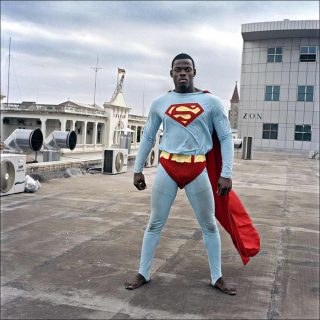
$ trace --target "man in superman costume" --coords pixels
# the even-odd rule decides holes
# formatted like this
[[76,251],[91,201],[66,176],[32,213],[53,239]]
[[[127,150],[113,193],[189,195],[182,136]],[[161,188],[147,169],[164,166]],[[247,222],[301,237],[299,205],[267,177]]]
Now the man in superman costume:
[[202,230],[203,238],[208,257],[211,277],[210,285],[229,295],[236,295],[236,289],[229,286],[221,275],[221,245],[220,236],[215,217],[230,235],[241,257],[244,264],[248,263],[250,256],[254,256],[260,249],[259,235],[253,225],[251,220],[236,194],[232,190],[233,145],[230,125],[220,99],[206,91],[200,90],[194,87],[193,81],[196,71],[193,59],[188,54],[179,54],[173,59],[170,73],[176,88],[154,100],[151,107],[137,155],[134,168],[134,184],[138,190],[145,190],[146,184],[142,172],[145,162],[154,142],[159,126],[163,124],[163,137],[159,147],[161,151],[159,164],[152,188],[151,211],[149,222],[145,230],[141,252],[140,267],[138,273],[131,281],[126,282],[126,289],[133,290],[149,282],[152,262],[155,251],[160,238],[160,233],[166,222],[178,188],[184,188],[195,213]]

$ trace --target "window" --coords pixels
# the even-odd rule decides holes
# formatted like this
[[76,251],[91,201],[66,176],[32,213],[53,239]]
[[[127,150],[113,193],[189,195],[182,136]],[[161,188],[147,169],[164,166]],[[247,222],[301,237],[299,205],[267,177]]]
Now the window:
[[316,46],[302,46],[304,47],[300,47],[300,62],[315,62],[316,60]]
[[280,86],[266,86],[265,97],[265,101],[279,101],[280,90]]
[[313,101],[313,97],[314,87],[312,86],[298,86],[298,101],[304,101],[311,102]]
[[278,124],[270,123],[264,123],[263,126],[263,133],[262,138],[265,139],[277,139],[278,133]]
[[295,140],[298,141],[311,141],[311,125],[307,125],[306,124],[302,125],[296,125],[295,128]]
[[267,62],[282,62],[282,47],[277,47],[273,48],[268,48],[268,51]]

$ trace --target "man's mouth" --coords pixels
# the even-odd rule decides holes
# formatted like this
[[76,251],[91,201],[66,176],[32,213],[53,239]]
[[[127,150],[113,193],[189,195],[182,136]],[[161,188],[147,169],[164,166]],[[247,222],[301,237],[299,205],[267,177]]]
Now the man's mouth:
[[182,82],[184,82],[182,83],[187,82],[187,79],[180,79],[177,81]]

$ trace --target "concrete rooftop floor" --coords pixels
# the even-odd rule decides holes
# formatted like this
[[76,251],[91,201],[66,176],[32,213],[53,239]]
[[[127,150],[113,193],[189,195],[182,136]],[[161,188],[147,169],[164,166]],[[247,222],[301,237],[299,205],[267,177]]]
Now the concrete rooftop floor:
[[224,277],[238,289],[237,296],[227,296],[209,286],[209,268],[202,240],[201,232],[184,191],[180,189],[174,204],[155,256],[151,283],[133,291],[126,291],[123,283],[137,272],[144,229],[148,221],[151,187],[156,168],[146,168],[144,172],[149,188],[144,191],[137,191],[132,184],[133,176],[131,166],[127,173],[117,175],[87,174],[45,181],[36,193],[23,193],[1,197],[1,319],[92,319],[149,318],[192,319],[319,319],[319,161],[309,159],[305,155],[265,152],[255,152],[253,160],[243,160],[236,156],[234,168],[234,189],[241,198],[261,236],[261,252],[244,267],[227,233],[219,225],[222,241],[222,265]]

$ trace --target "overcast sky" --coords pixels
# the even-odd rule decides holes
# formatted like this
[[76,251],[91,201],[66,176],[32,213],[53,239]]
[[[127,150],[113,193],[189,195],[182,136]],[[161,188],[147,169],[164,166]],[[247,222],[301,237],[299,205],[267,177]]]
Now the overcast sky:
[[195,60],[197,71],[195,82],[197,87],[209,90],[220,97],[228,110],[236,79],[240,81],[242,41],[240,24],[267,21],[319,19],[319,6],[318,1],[87,1],[1,1],[1,93],[7,96],[8,48],[11,35],[11,62],[9,102],[35,101],[39,103],[51,103],[56,104],[69,100],[93,104],[94,72],[90,67],[94,67],[98,55],[100,69],[97,78],[96,103],[102,106],[105,101],[109,101],[115,88],[118,67],[124,68],[126,72],[124,87],[125,99],[133,114],[142,114],[144,97],[145,113],[147,113],[152,100],[173,87],[169,74],[172,58],[177,54],[183,52],[190,54]]

